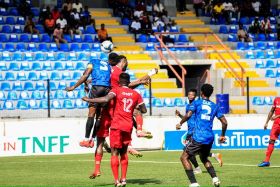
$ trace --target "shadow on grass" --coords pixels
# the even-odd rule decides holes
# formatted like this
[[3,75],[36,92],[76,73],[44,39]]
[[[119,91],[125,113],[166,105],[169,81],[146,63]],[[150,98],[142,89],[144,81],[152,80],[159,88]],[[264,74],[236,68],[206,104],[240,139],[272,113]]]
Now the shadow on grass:
[[149,178],[151,179],[129,179],[128,178],[127,183],[132,184],[142,185],[149,184],[162,184],[162,181],[161,181],[157,179]]

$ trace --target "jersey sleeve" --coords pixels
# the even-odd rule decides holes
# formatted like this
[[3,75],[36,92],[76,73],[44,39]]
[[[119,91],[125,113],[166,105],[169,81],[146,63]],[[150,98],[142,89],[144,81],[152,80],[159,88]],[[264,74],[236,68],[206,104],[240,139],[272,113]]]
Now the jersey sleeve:
[[117,93],[117,89],[116,88],[112,88],[114,89],[110,90],[109,94],[114,94],[116,97]]
[[216,116],[219,120],[221,118],[225,115],[224,114],[221,110],[219,105],[217,105],[217,109]]
[[186,114],[189,110],[189,104],[187,104],[185,108],[186,112]]
[[93,61],[91,59],[87,65],[87,69],[93,69]]

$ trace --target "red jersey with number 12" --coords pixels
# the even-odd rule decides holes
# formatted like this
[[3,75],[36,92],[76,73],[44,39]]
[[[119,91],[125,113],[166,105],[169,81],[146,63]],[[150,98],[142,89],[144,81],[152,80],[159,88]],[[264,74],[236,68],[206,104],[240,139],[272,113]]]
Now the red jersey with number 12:
[[[273,106],[275,109],[275,115],[280,115],[280,97],[276,97],[274,100],[272,108]],[[275,124],[276,123],[280,124],[280,118],[278,118],[275,120]]]
[[111,125],[111,129],[117,129],[128,132],[132,132],[133,124],[133,112],[137,105],[143,104],[143,100],[140,94],[132,89],[131,89],[127,87],[116,87],[118,88],[114,88],[109,92],[115,95],[115,99],[116,105],[115,107],[113,119]]

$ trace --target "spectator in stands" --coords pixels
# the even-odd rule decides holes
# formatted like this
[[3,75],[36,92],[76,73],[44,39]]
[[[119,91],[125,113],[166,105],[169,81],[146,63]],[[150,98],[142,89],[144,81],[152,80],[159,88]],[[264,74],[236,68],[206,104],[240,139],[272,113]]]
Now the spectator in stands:
[[136,9],[133,14],[133,16],[138,18],[138,19],[143,16],[143,10],[137,9]]
[[186,10],[186,0],[178,0],[178,4],[177,9],[181,14],[184,14]]
[[130,28],[130,32],[134,33],[135,43],[137,40],[137,36],[136,38],[137,34],[138,34],[140,33],[142,29],[141,27],[141,23],[139,22],[139,18],[137,17],[135,17],[131,24],[129,30]]
[[256,17],[249,28],[249,32],[253,34],[258,34],[260,31],[260,22],[258,17]]
[[67,7],[67,11],[70,12],[72,11],[72,0],[66,0],[64,4],[62,6],[63,10],[65,6]]
[[30,16],[34,16],[33,15],[31,11],[30,2],[29,0],[29,3],[25,0],[21,0],[19,3],[17,8],[20,15],[24,17]]
[[145,3],[144,0],[138,0],[136,4],[136,5],[135,9],[140,10],[144,12],[146,9]]
[[260,32],[266,34],[266,35],[271,33],[272,31],[270,21],[267,16],[266,18],[265,16],[264,20],[261,21]]
[[58,23],[53,33],[53,36],[56,43],[59,49],[60,47],[60,43],[66,43],[68,42],[64,39],[63,38],[63,31],[60,27],[60,23],[59,25]]
[[174,43],[175,42],[173,38],[170,38],[170,36],[169,31],[167,26],[164,26],[162,32],[163,33],[167,33],[165,34],[161,34],[161,37],[164,43],[165,44],[170,43]]
[[82,3],[81,4],[79,0],[76,0],[76,2],[72,4],[72,9],[76,9],[78,13],[80,13],[82,9],[83,8]]
[[147,0],[146,5],[146,12],[149,14],[151,14],[153,10],[153,6],[151,0]]
[[110,40],[112,43],[112,38],[108,36],[108,33],[106,29],[105,28],[105,24],[103,23],[102,22],[101,27],[98,31],[98,39],[100,43],[101,43],[106,40]]
[[239,6],[237,2],[235,2],[233,6],[233,8],[232,17],[237,18],[235,19],[240,20],[240,16],[241,14]]
[[212,5],[213,1],[214,0],[204,0],[203,5],[203,9],[204,15],[211,15],[212,14],[213,4]]
[[201,13],[200,13],[202,10],[203,4],[203,0],[193,0],[193,8],[195,9],[196,17],[199,17]]
[[85,6],[84,10],[82,11],[80,15],[81,17],[81,23],[84,28],[91,23],[91,16],[89,11],[88,10],[88,6]]
[[53,18],[55,21],[60,17],[60,13],[57,7],[58,6],[55,6],[51,13]]
[[163,4],[159,1],[161,0],[156,0],[156,2],[153,7],[153,9],[155,12],[162,13],[165,8]]
[[60,14],[60,18],[56,20],[56,25],[57,25],[59,24],[61,29],[63,30],[63,33],[67,34],[71,34],[69,35],[73,36],[73,32],[69,27],[67,23],[67,20],[65,19],[63,14]]
[[91,24],[96,32],[97,29],[96,28],[96,23],[94,18],[91,19]]
[[39,34],[39,32],[35,27],[35,23],[33,21],[31,16],[29,16],[27,20],[24,28],[24,32],[32,34]]
[[71,27],[76,28],[80,27],[79,26],[80,20],[80,15],[77,11],[76,8],[73,8],[71,14],[70,15],[71,25],[70,23]]
[[45,21],[48,17],[50,13],[51,15],[50,7],[48,6],[45,8],[43,5],[40,10],[39,17],[39,18],[38,22],[42,24],[44,24]]
[[257,0],[253,0],[251,4],[252,7],[254,12],[254,16],[259,16],[260,12],[261,3]]
[[171,25],[172,22],[171,17],[168,16],[168,12],[165,10],[164,9],[162,16],[162,21],[164,22],[165,26],[167,26],[168,29],[170,29]]
[[244,29],[243,25],[241,24],[239,24],[239,29],[237,33],[238,39],[239,41],[246,42],[252,42],[252,40],[249,36],[248,34]]
[[233,9],[234,11],[232,3],[228,0],[227,0],[221,5],[224,7],[223,12],[223,14],[226,20],[227,24],[231,24],[230,23],[232,17]]
[[143,17],[142,15],[141,26],[142,32],[146,34],[151,34],[152,30],[152,25],[150,19],[150,18],[147,12],[144,12]]
[[61,14],[63,14],[63,17],[68,21],[66,22],[70,22],[70,13],[72,12],[68,11],[68,10],[67,6],[63,6],[63,9],[61,10]]
[[54,19],[53,19],[51,14],[50,13],[48,17],[45,21],[45,25],[44,23],[45,30],[50,36],[53,32],[55,28],[55,23]]
[[224,8],[221,2],[220,2],[214,6],[213,11],[213,16],[215,19],[217,23],[219,19],[220,20],[221,20],[223,13]]
[[154,27],[158,28],[156,29],[160,31],[164,28],[165,25],[164,22],[159,18],[161,17],[156,17],[154,18],[153,27]]

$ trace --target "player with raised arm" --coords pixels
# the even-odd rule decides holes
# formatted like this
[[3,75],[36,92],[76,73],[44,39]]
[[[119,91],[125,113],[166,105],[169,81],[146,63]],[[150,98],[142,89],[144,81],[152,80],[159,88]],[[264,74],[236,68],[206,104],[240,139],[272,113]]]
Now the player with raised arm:
[[214,136],[212,128],[213,128],[213,121],[216,116],[222,123],[222,131],[221,135],[219,139],[220,143],[225,143],[225,135],[227,127],[227,120],[221,112],[218,105],[209,100],[209,98],[213,92],[213,86],[209,84],[204,84],[201,88],[201,95],[202,99],[194,101],[191,105],[188,112],[176,127],[180,128],[184,122],[186,122],[194,113],[196,116],[196,121],[194,130],[192,138],[190,143],[186,145],[186,146],[180,158],[183,166],[190,182],[190,186],[199,186],[196,180],[190,160],[191,157],[199,154],[201,160],[211,177],[214,186],[220,186],[220,181],[217,176],[214,168],[208,158],[210,152],[214,141]]
[[[187,120],[188,130],[186,138],[186,144],[190,143],[192,138],[193,132],[195,127],[196,119],[196,114],[195,116],[194,112],[188,121]],[[186,105],[186,112],[187,114],[192,103],[195,99],[197,95],[197,90],[195,89],[190,89],[188,92],[188,96],[189,104]],[[198,163],[195,156],[189,158],[194,167],[194,173],[197,174],[202,173],[202,171],[198,164]],[[222,155],[219,153],[210,153],[209,156],[215,158],[220,165],[221,167],[223,163],[222,160]],[[184,116],[177,110],[175,111],[175,115],[181,118],[181,120]],[[180,127],[175,129],[179,130],[182,128]]]
[[[115,99],[115,108],[111,126],[110,129],[110,144],[112,152],[111,155],[111,166],[115,182],[115,186],[126,186],[126,176],[127,172],[128,162],[127,148],[131,141],[131,135],[133,127],[133,112],[137,105],[142,113],[146,113],[147,111],[146,107],[140,94],[127,86],[130,84],[130,76],[126,73],[121,73],[119,77],[119,83],[120,87],[113,88],[108,95],[104,97],[91,99],[87,98],[83,98],[84,101],[95,103],[106,103],[114,99]],[[119,164],[121,164],[121,178],[119,178]]]
[[272,107],[269,113],[268,114],[266,122],[264,126],[264,130],[266,130],[267,129],[269,120],[274,121],[273,124],[270,134],[270,138],[268,146],[266,153],[266,156],[264,161],[257,166],[262,167],[269,167],[270,165],[270,158],[274,149],[274,146],[276,139],[277,141],[280,133],[280,97],[276,97],[274,100]]

